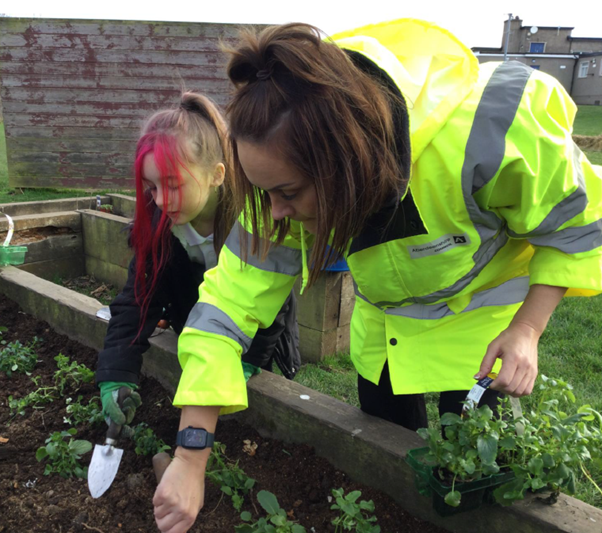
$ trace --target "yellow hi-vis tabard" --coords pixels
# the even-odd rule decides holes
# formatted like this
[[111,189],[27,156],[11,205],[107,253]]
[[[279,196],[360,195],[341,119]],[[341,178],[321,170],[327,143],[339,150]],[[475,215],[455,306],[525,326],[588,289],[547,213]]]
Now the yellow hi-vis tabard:
[[[409,193],[389,205],[387,231],[381,232],[368,227],[350,243],[347,260],[356,285],[356,303],[351,325],[351,356],[360,375],[376,384],[387,361],[394,394],[470,389],[488,344],[507,327],[533,283],[568,287],[567,295],[593,295],[602,291],[602,180],[570,138],[576,107],[557,80],[517,62],[479,64],[471,52],[448,32],[418,20],[401,20],[365,27],[333,36],[339,46],[372,62],[387,74],[404,97],[409,112],[412,159]],[[237,224],[221,252],[218,267],[208,272],[200,289],[200,297],[178,342],[183,373],[174,402],[178,405],[223,405],[222,412],[233,412],[248,405],[240,358],[258,328],[269,326],[302,270],[305,241],[299,224],[293,221],[284,245],[272,248],[265,262],[250,254],[247,264],[241,264],[241,239],[251,239],[247,229]]]

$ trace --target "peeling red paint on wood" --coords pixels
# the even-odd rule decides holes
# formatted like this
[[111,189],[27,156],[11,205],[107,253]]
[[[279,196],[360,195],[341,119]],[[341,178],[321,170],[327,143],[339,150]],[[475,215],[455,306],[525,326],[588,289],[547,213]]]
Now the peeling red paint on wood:
[[11,186],[95,187],[114,188],[132,187],[131,171],[136,140],[144,119],[156,109],[177,105],[182,88],[204,92],[221,106],[226,103],[230,90],[224,67],[226,58],[220,49],[220,42],[235,42],[238,25],[113,21],[52,20],[0,18],[0,97],[3,103],[4,119]]

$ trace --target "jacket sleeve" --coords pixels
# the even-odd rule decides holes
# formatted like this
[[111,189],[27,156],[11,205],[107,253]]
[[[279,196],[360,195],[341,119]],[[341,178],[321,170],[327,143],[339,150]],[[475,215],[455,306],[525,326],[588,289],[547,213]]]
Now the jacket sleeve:
[[602,290],[602,176],[597,173],[585,156],[572,140],[572,125],[576,110],[576,106],[560,84],[550,76],[534,71],[529,80],[515,118],[506,138],[506,150],[500,169],[494,179],[474,196],[480,206],[497,213],[507,223],[507,235],[513,239],[526,239],[533,248],[533,256],[529,265],[530,283],[568,287],[567,296],[599,294]]
[[[300,241],[290,232],[282,245],[272,246],[265,260],[252,254],[250,248],[251,235],[240,222],[234,226],[221,251],[217,267],[207,272],[204,281],[199,290],[199,300],[192,310],[178,343],[178,356],[183,371],[174,400],[175,406],[196,405],[222,406],[222,415],[247,408],[247,391],[241,363],[241,354],[248,350],[258,328],[266,328],[271,325],[290,292],[297,276],[302,270],[302,254]],[[241,243],[243,239],[249,243],[247,262],[242,262]]]
[[104,343],[104,349],[99,353],[96,374],[96,384],[105,381],[129,382],[138,384],[142,362],[142,354],[149,349],[150,345],[148,341],[162,315],[164,306],[161,285],[161,279],[158,280],[159,286],[150,303],[144,324],[137,339],[140,326],[141,311],[135,300],[134,290],[135,274],[135,256],[129,264],[127,281],[122,291],[110,305],[111,317]]
[[249,349],[242,357],[243,361],[258,367],[263,368],[275,361],[284,376],[288,379],[293,379],[298,371],[301,364],[301,359],[299,349],[299,331],[296,313],[296,298],[293,290],[289,295],[273,322],[268,328],[258,330]]

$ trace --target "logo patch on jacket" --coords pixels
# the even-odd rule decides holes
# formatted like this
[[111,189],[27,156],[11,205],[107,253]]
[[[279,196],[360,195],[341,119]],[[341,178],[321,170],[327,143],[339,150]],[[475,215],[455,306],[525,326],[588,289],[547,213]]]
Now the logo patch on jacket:
[[467,233],[463,234],[448,234],[428,243],[417,245],[408,245],[407,247],[410,257],[413,259],[444,253],[459,246],[465,246],[470,244],[470,239]]

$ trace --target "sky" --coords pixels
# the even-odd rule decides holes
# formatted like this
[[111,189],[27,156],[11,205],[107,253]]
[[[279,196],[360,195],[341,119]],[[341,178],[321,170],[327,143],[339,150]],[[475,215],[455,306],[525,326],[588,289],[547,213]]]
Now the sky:
[[417,0],[413,2],[402,2],[398,0],[333,1],[329,0],[275,0],[264,1],[242,0],[199,0],[140,2],[132,0],[100,0],[95,1],[77,0],[3,0],[0,6],[0,14],[13,17],[25,17],[162,21],[177,21],[275,24],[295,21],[311,23],[329,34],[370,23],[407,17],[428,20],[448,29],[469,46],[500,47],[502,42],[503,23],[510,13],[521,18],[524,26],[553,26],[574,27],[572,36],[587,37],[602,37],[602,0],[581,0],[574,2],[555,0]]

